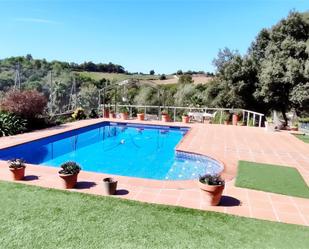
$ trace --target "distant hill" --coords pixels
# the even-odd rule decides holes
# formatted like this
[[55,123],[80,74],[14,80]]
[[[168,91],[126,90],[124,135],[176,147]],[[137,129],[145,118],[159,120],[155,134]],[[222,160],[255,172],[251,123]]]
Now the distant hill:
[[[99,81],[103,79],[105,79],[111,81],[120,81],[128,79],[136,79],[141,81],[146,80],[150,80],[160,85],[173,84],[177,84],[178,82],[178,76],[174,75],[166,75],[166,80],[160,80],[160,75],[138,74],[128,74],[110,73],[88,72],[76,72],[80,75],[84,77],[88,77],[94,80]],[[205,74],[193,74],[192,78],[195,84],[203,84],[207,83],[214,78]]]
[[81,76],[93,78],[91,79],[98,81],[104,79],[111,81],[120,81],[128,79],[150,80],[157,80],[161,77],[159,75],[139,74],[135,74],[115,73],[108,73],[92,72],[88,72],[82,71],[84,72],[75,72],[77,73],[81,75]]

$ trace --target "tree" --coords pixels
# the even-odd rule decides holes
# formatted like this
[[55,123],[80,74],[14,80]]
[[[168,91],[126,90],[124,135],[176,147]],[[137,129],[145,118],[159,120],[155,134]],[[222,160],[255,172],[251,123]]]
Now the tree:
[[235,56],[239,55],[238,51],[233,51],[228,48],[224,48],[223,50],[220,49],[217,56],[218,57],[213,60],[213,65],[216,67],[217,71],[217,72],[222,73],[224,69],[225,64],[232,60]]
[[178,83],[181,84],[193,83],[194,82],[191,75],[187,74],[183,75],[181,75],[178,80]]
[[89,111],[92,109],[97,109],[98,107],[98,90],[95,85],[90,84],[90,85],[82,87],[78,95],[79,102],[84,109],[88,111]]
[[157,96],[158,96],[157,90],[152,88],[153,87],[145,86],[141,86],[137,94],[134,99],[134,102],[139,105],[158,105],[159,101]]
[[258,35],[255,40],[251,45],[246,55],[242,56],[236,51],[229,50],[228,48],[219,51],[218,56],[213,62],[217,69],[217,84],[210,84],[205,93],[211,101],[211,106],[231,107],[244,108],[258,111],[266,113],[270,110],[276,110],[281,111],[286,123],[287,121],[286,112],[292,108],[296,109],[299,113],[304,112],[309,110],[308,102],[309,68],[309,49],[308,45],[309,33],[309,25],[300,14],[292,12],[289,16],[270,29],[263,29]]
[[195,90],[195,86],[192,84],[186,84],[182,85],[179,85],[176,93],[174,96],[175,101],[175,105],[180,106],[188,106],[192,104],[191,100],[196,92]]
[[178,70],[176,73],[176,75],[182,75],[183,73],[183,71],[182,70]]
[[160,76],[160,80],[166,80],[166,76],[167,75],[163,74]]
[[288,18],[281,21],[270,30],[270,39],[265,49],[265,55],[260,64],[259,81],[258,88],[255,94],[256,96],[261,98],[275,110],[281,111],[286,123],[287,121],[286,112],[291,108],[295,108],[299,111],[309,110],[307,94],[308,96],[308,90],[309,76],[306,72],[308,65],[308,60],[309,56],[306,43],[309,38],[309,24],[305,22],[300,14],[292,12],[288,17]]
[[150,70],[149,74],[152,75],[156,74],[155,73],[155,71],[154,70]]

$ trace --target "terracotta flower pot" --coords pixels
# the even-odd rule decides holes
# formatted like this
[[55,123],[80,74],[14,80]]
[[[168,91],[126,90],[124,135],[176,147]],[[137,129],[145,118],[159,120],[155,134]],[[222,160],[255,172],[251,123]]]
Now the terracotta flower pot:
[[122,121],[123,120],[127,120],[128,118],[128,113],[120,113]]
[[59,174],[59,175],[63,180],[63,187],[66,189],[70,189],[74,188],[77,183],[78,174],[69,175]]
[[115,118],[115,113],[111,112],[109,112],[109,118],[111,119]]
[[12,179],[15,180],[22,180],[24,178],[25,174],[25,167],[21,167],[19,168],[9,168],[12,174]]
[[237,125],[237,124],[239,120],[239,116],[237,114],[233,114],[232,119],[232,123],[233,125]]
[[106,110],[103,109],[103,117],[105,118],[109,118],[110,116],[109,110],[108,109]]
[[229,121],[224,121],[224,125],[229,125]]
[[220,202],[224,188],[225,185],[210,185],[202,183],[199,180],[198,183],[200,188],[203,192],[205,194],[207,203],[212,206],[217,206]]
[[162,121],[165,122],[169,122],[169,115],[167,114],[162,114]]
[[182,116],[182,122],[185,123],[189,123],[189,116]]
[[114,195],[116,193],[117,185],[118,181],[116,181],[112,178],[104,178],[103,181],[103,190],[106,195]]
[[145,117],[145,114],[143,113],[138,113],[137,115],[137,119],[140,121],[144,121]]

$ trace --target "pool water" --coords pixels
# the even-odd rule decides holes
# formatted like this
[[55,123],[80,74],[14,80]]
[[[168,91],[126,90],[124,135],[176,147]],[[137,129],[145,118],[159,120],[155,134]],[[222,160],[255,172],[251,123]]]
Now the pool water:
[[88,171],[135,177],[164,180],[177,180],[194,179],[201,175],[208,173],[214,174],[222,170],[222,166],[217,162],[204,156],[197,156],[193,157],[187,153],[176,153],[175,148],[188,130],[187,128],[156,126],[147,126],[111,123],[104,122],[99,124],[82,129],[69,132],[6,149],[0,150],[0,159],[22,158],[29,163],[58,167],[63,163],[69,161],[74,161],[81,165],[83,170]]

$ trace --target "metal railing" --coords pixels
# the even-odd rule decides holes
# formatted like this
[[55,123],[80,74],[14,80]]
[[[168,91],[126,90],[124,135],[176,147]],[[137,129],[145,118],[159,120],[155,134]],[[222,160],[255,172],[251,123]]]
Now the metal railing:
[[[189,112],[193,112],[203,114],[203,113],[214,114],[216,111],[216,115],[219,115],[219,123],[222,124],[224,123],[223,117],[225,112],[233,113],[235,112],[242,113],[242,124],[248,126],[253,126],[262,127],[264,114],[248,110],[243,109],[223,108],[196,107],[188,107],[166,106],[162,106],[140,105],[120,105],[113,106],[115,105],[104,105],[108,108],[113,109],[115,113],[119,113],[119,108],[126,107],[129,111],[129,115],[132,119],[137,112],[137,110],[142,111],[146,115],[152,115],[156,117],[153,119],[161,120],[162,110],[166,110],[170,115],[173,121],[180,121],[181,116],[184,112],[188,113]],[[102,104],[99,109],[103,107]]]

